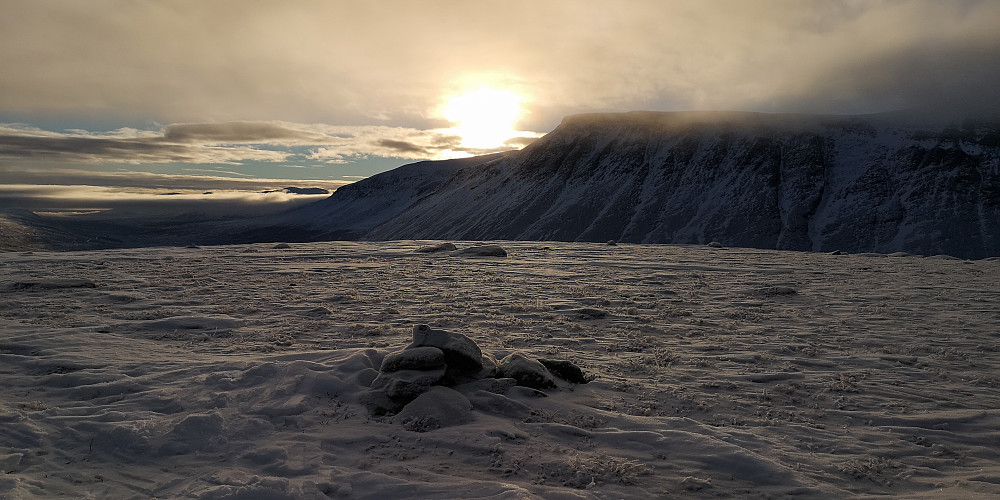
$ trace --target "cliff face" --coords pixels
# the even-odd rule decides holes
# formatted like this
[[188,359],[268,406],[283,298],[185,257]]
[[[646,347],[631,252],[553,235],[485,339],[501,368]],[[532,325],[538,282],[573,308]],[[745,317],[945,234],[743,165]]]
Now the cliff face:
[[639,242],[643,243],[704,243],[715,239],[730,246],[822,251],[831,250],[887,252],[943,253],[970,258],[1000,255],[1000,130],[970,123],[958,128],[934,128],[882,117],[854,117],[757,114],[749,113],[628,113],[570,116],[556,130],[520,151],[458,171],[428,194],[365,234],[364,239],[488,239]]

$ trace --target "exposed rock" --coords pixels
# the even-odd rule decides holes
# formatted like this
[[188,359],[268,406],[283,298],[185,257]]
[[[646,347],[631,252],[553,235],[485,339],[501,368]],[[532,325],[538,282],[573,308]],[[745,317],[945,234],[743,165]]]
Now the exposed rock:
[[271,248],[276,249],[287,249],[291,248],[289,244],[285,243],[277,243]]
[[538,361],[549,370],[550,373],[557,377],[572,383],[579,384],[587,384],[591,379],[586,376],[582,370],[575,364],[568,360],[541,359],[541,357]]
[[457,369],[451,366],[448,367],[443,384],[451,387],[477,380],[495,378],[498,374],[498,369],[497,362],[493,356],[484,352],[481,359],[483,367],[476,372],[468,370]]
[[433,253],[445,251],[453,251],[458,248],[452,243],[448,242],[444,242],[436,245],[423,246],[417,249],[416,252],[425,253]]
[[614,241],[616,240],[608,240],[606,244],[609,246],[617,246],[617,243]]
[[408,430],[418,432],[424,432],[445,427],[464,424],[472,421],[472,403],[463,395],[452,389],[438,386],[432,388],[419,396],[407,405],[393,418],[393,422],[401,425]]
[[444,352],[438,348],[430,346],[420,346],[406,349],[387,355],[382,362],[380,370],[383,373],[390,373],[402,370],[432,370],[440,368],[445,368],[445,361]]
[[607,317],[607,312],[602,310],[591,308],[582,308],[577,311],[577,315],[579,319],[589,320],[592,319],[601,319]]
[[505,257],[509,254],[502,247],[495,245],[483,245],[466,248],[455,253],[457,255],[479,257]]
[[538,389],[547,389],[556,387],[555,381],[547,368],[538,361],[530,359],[519,353],[513,353],[502,359],[499,363],[500,375],[506,378],[512,378],[516,380],[518,385]]
[[462,334],[433,329],[427,325],[415,325],[412,331],[413,341],[407,349],[425,346],[435,347],[443,351],[445,362],[449,367],[462,372],[477,372],[483,368],[483,354],[478,345],[470,338]]
[[390,399],[402,401],[409,401],[423,393],[442,380],[445,374],[445,367],[434,370],[402,370],[389,373],[380,373],[372,383],[371,389],[384,389],[386,394]]
[[482,368],[476,376],[478,378],[493,378],[498,376],[499,372],[498,362],[493,355],[487,353],[483,353],[481,358]]

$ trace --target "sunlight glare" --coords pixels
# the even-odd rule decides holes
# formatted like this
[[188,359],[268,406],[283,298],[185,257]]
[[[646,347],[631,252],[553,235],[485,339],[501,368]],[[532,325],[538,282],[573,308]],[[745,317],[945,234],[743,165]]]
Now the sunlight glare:
[[514,124],[523,111],[520,105],[521,97],[513,92],[488,88],[483,88],[456,96],[448,102],[442,112],[442,116],[457,125],[450,130],[462,138],[462,146],[470,148],[494,148],[503,146],[505,141],[519,134],[514,129]]

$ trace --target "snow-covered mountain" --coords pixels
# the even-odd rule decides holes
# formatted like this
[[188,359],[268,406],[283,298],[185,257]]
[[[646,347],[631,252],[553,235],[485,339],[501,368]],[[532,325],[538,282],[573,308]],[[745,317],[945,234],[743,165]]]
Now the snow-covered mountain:
[[271,228],[285,226],[293,227],[292,231],[307,232],[315,237],[309,239],[334,239],[341,240],[358,238],[374,227],[394,217],[422,198],[432,193],[459,170],[503,158],[506,152],[476,157],[438,161],[424,161],[406,165],[339,188],[329,198],[292,210],[270,224]]
[[[520,151],[464,168],[409,207],[363,235],[368,240],[411,239],[617,241],[651,243],[705,243],[715,239],[729,246],[821,251],[943,253],[970,258],[1000,255],[1000,129],[972,122],[950,127],[934,127],[897,116],[833,116],[706,112],[658,113],[624,113],[568,116],[556,130]],[[358,231],[371,219],[364,218],[399,193],[403,196],[393,210],[419,197],[375,176],[349,200],[358,215]],[[335,199],[340,191],[328,200],[331,206],[346,202]]]

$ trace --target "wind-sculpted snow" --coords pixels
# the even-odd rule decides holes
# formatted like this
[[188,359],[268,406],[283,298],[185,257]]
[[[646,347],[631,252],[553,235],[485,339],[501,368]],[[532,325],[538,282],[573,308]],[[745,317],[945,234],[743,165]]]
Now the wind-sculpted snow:
[[[417,252],[428,241],[303,243],[66,252],[4,252],[0,262],[0,499],[94,498],[295,499],[359,498],[624,499],[669,498],[992,498],[1000,496],[1000,363],[998,259],[971,261],[901,255],[838,255],[724,247],[580,243],[498,242],[507,255],[471,258],[456,251]],[[448,372],[380,414],[368,404],[387,374]],[[480,244],[455,240],[458,250]]]
[[977,123],[948,128],[896,123],[888,117],[857,117],[774,115],[743,113],[631,113],[572,116],[553,132],[517,153],[463,170],[413,206],[365,235],[366,240],[419,239],[614,241],[650,243],[707,243],[715,239],[728,246],[821,251],[944,253],[972,259],[1000,254],[1000,130]]

